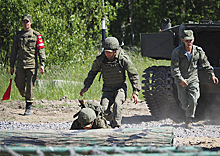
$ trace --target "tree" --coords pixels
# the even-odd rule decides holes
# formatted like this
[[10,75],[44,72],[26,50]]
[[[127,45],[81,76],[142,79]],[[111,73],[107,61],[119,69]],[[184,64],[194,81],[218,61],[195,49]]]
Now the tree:
[[[129,0],[109,0],[112,6],[116,3],[119,3],[119,6],[117,10],[117,19],[111,22],[110,26],[110,33],[120,39],[121,39],[124,33],[125,37],[125,45],[132,45],[132,40],[133,36],[132,32],[134,32],[134,44],[139,46],[140,42],[140,33],[144,33],[157,32],[161,29],[161,23],[162,19],[167,18],[171,19],[172,25],[179,25],[188,21],[199,22],[202,20],[208,20],[217,21],[218,11],[219,6],[220,8],[220,1],[216,0],[199,0],[201,1],[193,0],[177,0],[179,1],[171,0]],[[132,23],[129,19],[131,15],[131,10],[129,7],[131,1],[132,3],[132,8],[133,14],[132,12],[133,18]],[[130,27],[133,22],[133,31]]]
[[109,25],[110,21],[114,19],[116,15],[115,12],[115,8],[111,6],[108,2],[105,2],[105,6],[103,9],[102,0],[93,1],[89,0],[52,0],[24,0],[26,1],[18,0],[0,0],[0,6],[2,14],[0,20],[1,40],[0,55],[0,64],[5,65],[9,65],[9,58],[10,48],[12,43],[13,37],[17,31],[22,29],[21,20],[21,16],[28,13],[32,15],[33,25],[32,23],[32,28],[40,32],[43,38],[45,46],[45,51],[47,59],[47,64],[64,64],[69,63],[73,64],[74,62],[81,61],[89,56],[95,56],[97,52],[94,47],[101,47],[101,18],[107,16],[106,25]]

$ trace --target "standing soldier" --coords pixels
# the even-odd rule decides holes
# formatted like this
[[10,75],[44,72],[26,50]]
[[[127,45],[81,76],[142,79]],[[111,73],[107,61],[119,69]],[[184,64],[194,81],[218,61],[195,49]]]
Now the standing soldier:
[[[101,101],[102,108],[105,114],[105,118],[110,121],[112,120],[111,124],[112,128],[121,126],[122,114],[122,104],[125,103],[127,90],[126,75],[125,71],[127,71],[128,76],[133,88],[133,93],[131,99],[134,99],[134,103],[137,104],[138,100],[138,93],[141,87],[139,77],[136,69],[130,59],[128,55],[124,53],[123,49],[119,45],[118,40],[114,37],[107,37],[103,44],[104,52],[99,55],[93,63],[91,70],[89,72],[87,77],[84,82],[84,87],[80,93],[81,97],[87,91],[92,84],[94,79],[98,72],[101,72],[104,82],[102,91],[104,92],[102,96]],[[113,106],[113,114],[110,110],[111,106]]]
[[28,14],[29,15],[26,15],[22,16],[22,20],[23,30],[19,31],[14,37],[10,58],[10,70],[11,76],[14,72],[14,68],[15,62],[17,59],[17,64],[15,82],[18,89],[22,97],[25,97],[26,101],[26,109],[24,115],[30,115],[31,113],[31,107],[34,100],[34,90],[37,73],[38,64],[37,55],[39,56],[40,64],[40,71],[42,75],[44,72],[45,52],[44,48],[44,44],[40,33],[36,31],[31,28],[32,21],[31,18],[32,16]]
[[186,119],[185,124],[185,128],[192,129],[193,127],[191,124],[191,120],[195,117],[195,113],[198,99],[200,97],[200,93],[198,73],[198,64],[206,70],[207,74],[209,74],[212,79],[214,83],[218,84],[218,78],[216,78],[214,72],[213,68],[208,61],[207,57],[201,47],[199,47],[195,45],[193,45],[194,40],[193,31],[191,30],[185,30],[184,29],[182,38],[183,44],[173,50],[171,60],[171,73],[175,80],[176,86],[177,84],[178,94],[178,99],[180,100],[182,109],[185,111],[185,115]]

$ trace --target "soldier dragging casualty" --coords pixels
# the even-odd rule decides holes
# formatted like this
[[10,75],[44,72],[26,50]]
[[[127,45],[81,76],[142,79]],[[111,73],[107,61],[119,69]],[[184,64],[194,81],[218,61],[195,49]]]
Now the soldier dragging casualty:
[[[133,93],[131,99],[135,99],[134,100],[135,105],[138,101],[138,93],[141,87],[139,77],[136,69],[130,59],[128,55],[124,53],[123,49],[119,45],[118,40],[114,37],[107,37],[104,42],[102,47],[104,48],[104,52],[101,53],[94,61],[91,69],[89,72],[87,77],[84,82],[84,87],[80,93],[81,97],[87,91],[92,84],[95,77],[100,71],[104,82],[102,90],[103,92],[101,100],[101,105],[103,110],[105,114],[105,118],[109,121],[111,121],[111,125],[113,128],[121,126],[122,114],[122,105],[125,101],[127,92],[126,73],[127,72],[129,79],[133,88]],[[113,114],[111,111],[111,106],[113,106]]]

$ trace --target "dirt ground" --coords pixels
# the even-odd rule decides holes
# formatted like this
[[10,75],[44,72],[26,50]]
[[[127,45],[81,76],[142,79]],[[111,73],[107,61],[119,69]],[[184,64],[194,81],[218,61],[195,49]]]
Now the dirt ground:
[[[32,107],[32,114],[29,116],[23,116],[25,108],[25,101],[0,102],[0,121],[15,121],[23,123],[34,123],[57,122],[73,122],[73,115],[79,111],[80,109],[78,100],[70,100],[63,96],[60,101],[36,100]],[[122,124],[139,124],[143,122],[151,122],[156,120],[151,114],[148,109],[145,101],[139,101],[138,105],[133,104],[129,98],[123,105],[123,117]],[[194,138],[191,137],[187,138],[174,138],[174,142],[178,142],[179,145],[188,146],[199,146],[209,148],[213,148],[220,147],[220,138],[214,138],[202,137]],[[99,100],[94,102],[100,102]]]
[[[23,101],[1,102],[0,103],[0,121],[15,121],[23,123],[34,123],[55,122],[71,122],[75,119],[73,119],[73,115],[79,111],[80,111],[79,103],[78,100],[69,100],[64,97],[59,101],[38,100],[34,101],[32,108],[31,115],[29,116],[25,116],[23,115],[25,110],[25,102]],[[123,105],[123,119],[124,123],[137,123],[149,121],[152,117],[144,101],[140,101],[137,105],[133,104],[130,100],[127,100]],[[97,100],[93,100],[98,103],[101,101]],[[89,100],[84,100],[87,101]]]

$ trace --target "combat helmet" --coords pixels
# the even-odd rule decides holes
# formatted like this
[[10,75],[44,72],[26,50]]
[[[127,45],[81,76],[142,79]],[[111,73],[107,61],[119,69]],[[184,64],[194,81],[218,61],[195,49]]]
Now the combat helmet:
[[90,127],[90,129],[93,121],[96,117],[96,115],[93,109],[89,108],[85,108],[81,109],[81,110],[78,116],[78,121],[84,129],[84,127]]
[[105,50],[110,50],[119,49],[120,45],[119,47],[119,42],[117,38],[113,37],[107,37],[104,42],[102,46]]

